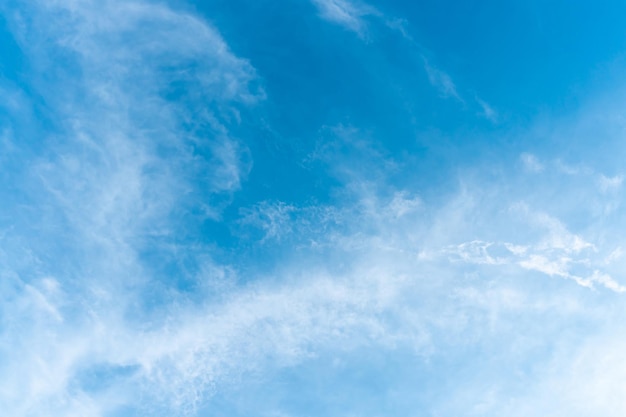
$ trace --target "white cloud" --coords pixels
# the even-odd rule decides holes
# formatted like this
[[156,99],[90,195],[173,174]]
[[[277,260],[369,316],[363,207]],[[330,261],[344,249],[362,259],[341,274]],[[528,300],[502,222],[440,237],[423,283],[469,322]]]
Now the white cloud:
[[[11,416],[53,415],[102,416],[115,414],[121,406],[138,407],[136,414],[192,415],[216,394],[251,382],[264,370],[295,366],[328,352],[354,355],[371,346],[394,355],[406,354],[453,363],[454,370],[438,374],[455,381],[440,401],[482,414],[513,415],[539,409],[556,391],[593,411],[615,411],[623,372],[613,366],[624,347],[612,336],[606,349],[597,338],[579,350],[571,329],[602,326],[623,315],[623,302],[612,293],[625,291],[607,265],[621,256],[602,236],[522,204],[510,211],[510,203],[533,195],[533,190],[483,185],[466,187],[442,203],[432,202],[413,191],[392,186],[387,177],[400,165],[352,128],[326,129],[341,138],[322,147],[316,155],[343,185],[337,204],[300,206],[284,202],[264,202],[243,212],[242,225],[261,228],[264,241],[288,242],[289,250],[280,253],[271,270],[227,266],[211,261],[208,250],[165,241],[177,224],[176,209],[185,209],[189,196],[208,188],[204,197],[226,196],[224,202],[210,200],[206,211],[219,218],[221,205],[239,188],[250,166],[243,146],[229,136],[229,107],[263,97],[251,87],[254,71],[247,62],[233,55],[215,30],[193,16],[149,3],[95,2],[56,2],[35,20],[48,34],[32,41],[39,49],[30,52],[38,69],[55,68],[46,52],[55,48],[48,39],[59,40],[62,51],[73,51],[80,74],[52,74],[66,82],[67,91],[45,94],[61,128],[57,137],[49,137],[33,171],[35,207],[20,206],[33,228],[8,227],[0,231],[0,401]],[[186,251],[203,253],[197,269],[189,272],[199,284],[192,293],[177,298],[176,289],[168,289],[175,302],[159,304],[159,281],[149,269],[151,261],[141,261],[143,242],[153,238],[181,263]],[[174,102],[161,94],[171,78],[202,91],[219,104],[196,112],[202,100],[192,94]],[[577,360],[547,370],[540,383],[524,375],[547,363],[540,354],[567,345],[564,358]],[[491,373],[519,376],[528,395],[513,395]],[[565,278],[537,288],[530,285],[528,270]],[[341,22],[355,15],[343,2],[330,2]],[[454,83],[437,72],[439,87],[455,97]],[[590,297],[570,281],[585,287],[603,286],[611,290]],[[63,27],[47,27],[50,9],[63,18]],[[194,75],[180,69],[189,58],[203,70]],[[458,393],[469,385],[479,392],[468,400]],[[592,393],[576,382],[577,377],[594,383]],[[173,69],[158,66],[163,55],[176,64]],[[486,389],[479,383],[492,376],[494,387]],[[348,147],[351,158],[336,156]],[[554,202],[540,201],[549,213]],[[312,251],[297,252],[306,241]],[[203,178],[201,187],[187,177]],[[139,36],[147,26],[152,36]],[[576,411],[566,403],[561,409]]]
[[477,103],[481,106],[482,111],[480,114],[481,116],[494,123],[498,122],[498,115],[496,111],[489,104],[483,100],[477,97],[476,99]]
[[520,159],[522,162],[524,167],[528,172],[537,173],[541,172],[545,169],[543,165],[536,156],[530,153],[523,153],[520,155]]
[[[391,196],[381,197],[374,192],[364,195],[360,194],[363,190],[360,186],[351,192],[361,195],[353,204],[343,207],[327,205],[297,206],[283,202],[264,201],[250,208],[241,210],[240,224],[245,228],[255,228],[262,231],[261,243],[293,242],[297,241],[299,245],[310,247],[331,247],[344,244],[353,247],[356,242],[343,234],[358,224],[358,219],[363,219],[361,225],[365,228],[378,230],[382,232],[400,227],[404,221],[413,217],[422,209],[423,204],[420,198],[406,191],[394,191]],[[368,244],[367,240],[363,240],[361,244]],[[387,242],[393,246],[391,240]]]
[[317,7],[320,17],[328,21],[339,25],[355,33],[362,39],[367,40],[369,35],[369,29],[368,18],[372,18],[383,24],[389,29],[397,32],[402,35],[405,39],[412,40],[412,39],[407,29],[408,23],[405,19],[391,17],[387,16],[377,9],[364,1],[356,0],[309,0]]
[[573,176],[584,175],[590,175],[594,172],[591,169],[583,164],[574,165],[566,163],[560,159],[557,159],[555,163],[557,170],[564,174]]
[[617,255],[608,255],[600,254],[595,246],[581,237],[568,231],[563,224],[556,219],[543,213],[532,212],[527,206],[514,205],[513,212],[525,212],[527,223],[526,227],[537,228],[541,231],[538,239],[534,241],[525,240],[521,242],[488,242],[476,240],[448,246],[439,252],[443,255],[448,256],[451,261],[482,265],[518,266],[526,270],[536,271],[551,277],[559,277],[572,280],[584,287],[593,288],[594,284],[598,284],[610,290],[620,293],[626,289],[607,273],[599,270],[607,265],[607,259],[612,259]]
[[[575,336],[568,338],[567,342],[555,347],[554,351],[541,366],[533,371],[526,387],[514,389],[501,387],[502,391],[490,409],[484,415],[490,416],[505,415],[509,416],[544,415],[581,417],[599,414],[611,417],[621,416],[626,410],[623,401],[623,389],[620,382],[626,375],[620,359],[624,348],[624,332],[622,326],[611,324],[606,329],[594,332],[587,332],[583,337]],[[484,393],[476,392],[479,397],[483,397]]]
[[473,240],[475,241],[466,242],[446,248],[442,252],[452,255],[450,259],[457,262],[459,261],[480,264],[495,265],[504,262],[501,258],[493,257],[489,252],[489,248],[494,244],[491,242],[486,242],[478,240]]
[[406,191],[400,191],[395,193],[391,202],[389,203],[388,208],[394,217],[399,218],[413,213],[422,206],[422,200],[418,197],[413,197],[409,195]]
[[614,177],[608,177],[602,174],[599,177],[599,181],[600,189],[604,192],[612,191],[620,188],[622,184],[624,179],[622,175],[612,176]]
[[[367,38],[368,32],[367,17],[373,17],[384,23],[389,29],[399,32],[413,47],[417,47],[407,29],[408,23],[405,19],[391,18],[385,15],[371,5],[360,1],[344,0],[310,0],[318,8],[321,18],[342,26],[363,38]],[[463,104],[464,102],[451,76],[447,73],[431,64],[425,56],[421,55],[424,69],[430,83],[439,93],[444,98],[452,98]],[[476,101],[481,109],[480,116],[494,123],[498,122],[498,114],[490,105],[476,96]]]
[[[150,301],[141,295],[147,287],[156,298],[159,284],[142,257],[149,241],[169,257],[194,248],[168,247],[182,216],[196,216],[189,208],[205,204],[207,216],[217,217],[248,174],[251,165],[245,146],[230,136],[228,127],[237,123],[237,108],[263,99],[264,91],[254,86],[256,74],[252,65],[232,53],[218,32],[200,18],[165,6],[142,1],[32,1],[15,10],[6,7],[9,24],[34,72],[24,74],[25,81],[46,105],[54,133],[36,131],[38,125],[33,118],[25,95],[13,94],[12,111],[19,114],[2,147],[39,140],[37,153],[26,158],[19,168],[19,185],[26,197],[15,202],[21,224],[2,225],[0,244],[1,272],[6,286],[0,307],[7,324],[0,332],[0,375],[0,400],[4,412],[14,416],[53,415],[103,416],[136,401],[138,370],[123,375],[92,389],[80,376],[99,366],[112,370],[141,364],[143,330],[132,316],[144,314]],[[211,279],[215,271],[203,278]]]
[[356,33],[363,38],[367,29],[367,24],[364,18],[370,15],[379,15],[378,11],[372,7],[364,3],[356,2],[348,0],[311,0],[318,9],[321,17],[329,21],[340,25]]
[[444,98],[453,98],[461,102],[463,102],[457,91],[456,87],[451,77],[445,72],[431,65],[426,58],[423,58],[424,68],[430,82],[439,92]]
[[271,239],[281,240],[283,236],[292,232],[293,228],[293,217],[299,210],[295,207],[282,202],[278,202],[274,204],[267,202],[263,202],[251,209],[241,211],[243,215],[240,221],[242,225],[249,225],[257,227],[263,230],[264,234],[261,242]]

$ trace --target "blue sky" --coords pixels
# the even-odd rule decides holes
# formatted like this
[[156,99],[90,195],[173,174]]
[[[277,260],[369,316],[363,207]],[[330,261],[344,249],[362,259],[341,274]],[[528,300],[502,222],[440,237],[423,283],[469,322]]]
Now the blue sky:
[[0,391],[0,409],[9,416],[125,417],[130,416],[432,416],[624,416],[626,253],[624,202],[626,5],[619,2],[511,1],[501,2],[309,0],[265,1],[9,0],[0,4]]

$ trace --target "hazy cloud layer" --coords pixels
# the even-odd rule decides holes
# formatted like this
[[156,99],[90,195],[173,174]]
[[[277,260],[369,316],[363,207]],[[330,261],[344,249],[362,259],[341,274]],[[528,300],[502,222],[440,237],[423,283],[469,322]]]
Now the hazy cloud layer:
[[[241,8],[230,21],[227,5],[192,6],[175,3],[58,0],[2,5],[9,37],[21,55],[20,76],[3,76],[0,82],[0,190],[4,204],[0,205],[0,405],[10,416],[381,415],[623,415],[620,357],[624,344],[625,241],[623,237],[622,100],[601,92],[564,116],[541,116],[517,125],[505,116],[506,100],[487,104],[467,84],[476,74],[458,79],[435,66],[435,54],[418,45],[405,19],[389,19],[381,6],[343,0],[315,0],[303,7],[288,4],[252,18],[275,22],[267,32],[238,34],[237,23],[248,18]],[[333,45],[314,46],[319,34],[306,32],[319,18],[347,29]],[[282,13],[303,30],[274,45],[271,30],[292,30]],[[359,44],[344,63],[352,73],[335,65],[348,38]],[[389,38],[372,36],[372,22],[381,23]],[[604,147],[584,147],[591,131]],[[311,75],[307,59],[318,63]]]

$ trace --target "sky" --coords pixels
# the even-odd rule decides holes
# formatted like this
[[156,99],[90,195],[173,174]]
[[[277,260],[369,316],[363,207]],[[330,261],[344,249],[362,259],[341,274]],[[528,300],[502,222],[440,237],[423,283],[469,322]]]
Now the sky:
[[620,416],[626,414],[625,390],[626,310],[625,166],[626,150],[626,3],[610,1],[592,5],[583,1],[319,0],[3,0],[0,4],[0,406],[4,416],[132,417],[139,416],[297,417]]

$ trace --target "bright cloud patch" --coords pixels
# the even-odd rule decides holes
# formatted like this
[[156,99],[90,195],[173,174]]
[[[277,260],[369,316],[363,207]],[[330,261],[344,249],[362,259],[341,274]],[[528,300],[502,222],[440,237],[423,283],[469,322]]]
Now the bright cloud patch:
[[366,16],[377,13],[375,9],[368,5],[347,0],[312,0],[313,4],[317,7],[320,13],[321,17],[332,22],[339,24],[360,35],[363,35],[366,28],[366,22],[362,19]]

